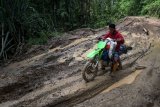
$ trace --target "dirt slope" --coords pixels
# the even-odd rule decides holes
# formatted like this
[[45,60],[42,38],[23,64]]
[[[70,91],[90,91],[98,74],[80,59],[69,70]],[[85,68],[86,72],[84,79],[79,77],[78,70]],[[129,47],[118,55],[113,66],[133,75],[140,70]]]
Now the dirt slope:
[[[38,54],[39,48],[32,49],[28,51],[25,58],[21,58],[21,60],[10,64],[4,67],[1,66],[0,77],[0,107],[6,107],[11,106],[16,107],[27,106],[31,107],[52,106],[62,107],[75,106],[97,107],[98,106],[104,107],[109,106],[115,106],[119,107],[122,106],[126,107],[135,106],[137,107],[142,106],[148,106],[146,107],[155,106],[159,106],[159,77],[159,70],[158,72],[159,65],[158,63],[160,59],[158,54],[159,50],[158,44],[160,33],[160,21],[156,19],[151,18],[139,17],[127,17],[121,20],[116,28],[124,35],[127,44],[133,47],[133,50],[122,56],[123,64],[123,69],[115,74],[115,78],[111,78],[107,73],[103,75],[96,78],[93,82],[85,83],[81,76],[81,70],[86,62],[86,54],[93,49],[96,42],[95,38],[105,33],[107,30],[106,28],[97,30],[87,29],[81,29],[70,32],[62,37],[55,39],[51,39],[47,45],[43,47],[44,50]],[[140,70],[136,71],[137,66],[144,66],[147,68]],[[132,78],[131,82],[127,83],[128,79],[124,78]]]
[[[104,90],[96,96],[95,97],[84,102],[73,107],[159,107],[160,105],[160,83],[159,85],[160,77],[160,54],[159,56],[160,48],[159,43],[157,43],[155,47],[152,49],[152,53],[151,53],[148,55],[147,55],[142,59],[138,62],[140,63],[147,67],[146,69],[142,70],[135,70],[134,73],[130,74],[129,76],[124,78],[123,80],[118,82],[114,84],[110,87]],[[131,79],[134,77],[136,77],[134,83]],[[135,76],[138,74],[140,76]],[[119,88],[114,88],[117,87]]]

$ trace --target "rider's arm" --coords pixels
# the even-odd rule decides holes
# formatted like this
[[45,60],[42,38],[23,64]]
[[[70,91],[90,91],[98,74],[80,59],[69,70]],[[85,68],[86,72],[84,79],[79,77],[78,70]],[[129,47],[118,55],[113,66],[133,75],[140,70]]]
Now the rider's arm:
[[104,39],[108,38],[109,34],[107,33],[105,34],[104,34],[99,37],[98,36],[98,40],[106,40]]
[[118,38],[114,40],[117,42],[123,42],[125,40],[122,38]]
[[124,39],[122,35],[120,33],[116,36],[118,36],[116,40],[118,43],[123,44],[124,43]]
[[102,35],[102,39],[104,40],[109,37],[110,33],[109,35],[109,32],[104,35]]

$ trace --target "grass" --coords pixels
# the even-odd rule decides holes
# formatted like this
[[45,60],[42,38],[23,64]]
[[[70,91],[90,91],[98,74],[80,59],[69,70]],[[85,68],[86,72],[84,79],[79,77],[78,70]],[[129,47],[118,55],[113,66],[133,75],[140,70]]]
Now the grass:
[[54,37],[58,37],[62,35],[64,33],[60,32],[49,32],[43,31],[39,33],[39,37],[30,37],[28,40],[28,44],[31,45],[43,45],[47,43],[48,39]]

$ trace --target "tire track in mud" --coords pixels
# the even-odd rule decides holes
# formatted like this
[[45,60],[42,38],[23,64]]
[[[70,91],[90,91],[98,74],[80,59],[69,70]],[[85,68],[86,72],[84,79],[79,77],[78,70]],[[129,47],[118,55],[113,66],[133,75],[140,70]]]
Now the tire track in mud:
[[[159,54],[157,56],[157,54],[159,51],[159,49],[153,49],[152,47],[152,53],[151,53],[143,58],[139,63],[142,64],[146,65],[147,69],[144,70],[138,77],[133,84],[123,86],[108,93],[106,92],[103,92],[95,97],[89,100],[87,100],[82,103],[76,105],[73,107],[89,107],[87,106],[94,107],[110,107],[114,106],[119,107],[140,107],[138,106],[145,107],[150,107],[152,106],[159,107],[160,104],[158,99],[160,98],[159,89],[160,89],[159,80],[160,73],[158,73],[159,71],[155,69],[158,68],[159,68],[160,64],[159,65],[160,58]],[[142,69],[142,67],[141,67],[137,69]],[[157,50],[158,52],[155,52],[155,50]],[[105,90],[107,91],[109,89]],[[153,54],[154,52],[155,54]]]
[[[57,107],[71,107],[75,105],[76,104],[80,103],[93,97],[97,95],[112,85],[125,77],[131,74],[134,70],[135,69],[128,69],[128,73],[122,74],[124,75],[119,75],[117,79],[117,77],[115,77],[116,79],[111,78],[106,80],[106,79],[103,81],[101,81],[101,83],[90,89],[85,92],[81,93],[78,95],[68,99],[66,98],[67,99],[56,104],[52,103],[48,105],[45,106],[48,107],[54,107],[52,106]],[[106,77],[103,78],[103,79],[106,78]],[[102,79],[102,76],[101,78]]]
[[[34,67],[28,66],[27,67],[26,72],[28,71],[27,70],[31,68],[30,72],[34,72],[30,74],[25,73],[20,76],[21,78],[22,83],[18,84],[17,80],[14,85],[14,83],[5,87],[10,88],[12,88],[9,93],[5,100],[1,100],[4,102],[2,105],[6,103],[10,103],[9,104],[16,107],[21,106],[53,106],[53,105],[57,106],[61,106],[65,104],[68,104],[68,102],[71,102],[71,104],[75,104],[79,102],[77,100],[81,101],[80,102],[92,97],[99,93],[101,91],[120,79],[125,76],[130,74],[132,71],[132,69],[128,68],[129,71],[123,74],[115,80],[110,79],[106,80],[104,79],[106,75],[102,76],[102,81],[99,76],[96,79],[98,82],[93,81],[90,86],[84,86],[86,85],[82,80],[80,71],[76,71],[77,67],[82,68],[85,61],[76,61],[75,57],[79,56],[93,46],[95,37],[93,37],[89,39],[85,37],[82,41],[77,39],[78,43],[74,42],[66,46],[61,46],[49,51],[50,52],[35,57],[35,58],[31,59],[27,62],[31,64],[31,65],[38,61],[41,63]],[[123,57],[122,59],[127,61],[124,67],[130,67],[133,65],[129,65],[128,60],[133,59],[142,53],[140,52],[142,51],[138,51],[133,54],[130,54],[127,58],[127,56]],[[53,90],[45,90],[43,91],[44,83],[42,82],[50,81],[54,83],[51,83]],[[58,85],[58,81],[65,81],[73,75],[77,75],[74,79],[69,81],[65,84],[60,86],[55,87],[57,83]],[[76,90],[70,90],[75,92],[67,94],[66,90],[71,88],[75,86]],[[77,49],[81,48],[81,47],[85,48],[79,53],[79,55],[75,56],[74,55],[75,52],[80,51]],[[9,92],[5,92],[5,88],[1,87],[4,96]],[[42,92],[32,96],[31,93],[38,91],[42,91]],[[81,83],[82,89],[77,89],[76,86],[78,87]],[[58,58],[54,59],[55,58],[55,54],[61,55]],[[61,58],[65,60],[61,62],[57,61]],[[41,72],[36,72],[38,67],[39,71],[41,68]],[[64,90],[64,94],[62,93],[62,96],[59,96]],[[88,87],[88,89],[83,89],[84,87]],[[13,100],[10,102],[5,102],[5,101]],[[17,90],[15,89],[18,88],[22,91]],[[28,94],[31,97],[27,97]],[[38,58],[39,59],[33,60],[36,58]],[[34,88],[34,85],[38,85],[36,86]],[[106,82],[107,80],[107,84],[106,86]],[[15,99],[15,95],[17,96]],[[72,64],[70,63],[75,62]],[[0,96],[1,98],[1,93]]]
[[[60,102],[56,104],[57,103],[52,103],[48,105],[45,106],[48,107],[48,106],[51,107],[55,106],[56,107],[65,107],[63,106],[69,107],[84,101],[93,97],[101,92],[113,84],[117,82],[123,78],[129,75],[137,69],[143,69],[146,67],[130,67],[134,65],[135,61],[135,60],[144,53],[139,54],[141,55],[135,56],[134,57],[136,57],[137,57],[137,58],[133,58],[133,57],[133,55],[132,57],[132,61],[130,63],[126,63],[124,66],[125,70],[123,70],[123,73],[121,72],[115,75],[119,75],[117,76],[113,79],[114,78],[109,78],[109,77],[106,79],[104,79],[105,77],[104,75],[104,78],[102,76],[101,79],[103,78],[103,80],[104,81],[102,81],[98,84],[82,93],[80,93],[70,98],[66,98],[64,101],[60,101]],[[126,71],[128,72],[125,72]]]
[[[6,101],[11,100],[17,99],[34,90],[43,86],[43,85],[42,81],[46,81],[45,77],[50,76],[48,79],[52,77],[52,78],[55,77],[53,73],[51,72],[57,73],[55,74],[59,73],[56,71],[66,70],[71,71],[68,69],[73,68],[71,69],[76,68],[78,67],[72,67],[75,65],[72,65],[66,69],[64,68],[69,65],[67,64],[71,62],[72,62],[73,58],[66,59],[65,62],[60,63],[56,64],[58,62],[52,62],[53,58],[55,60],[62,56],[64,54],[69,51],[73,51],[71,49],[76,47],[78,45],[83,45],[88,44],[87,39],[83,40],[77,43],[78,44],[74,43],[70,44],[58,50],[58,53],[56,50],[57,56],[56,54],[48,56],[52,51],[51,51],[45,55],[46,54],[44,54],[37,56],[35,56],[40,58],[36,59],[37,63],[39,61],[41,62],[43,59],[43,62],[37,65],[33,66],[28,66],[28,68],[23,70],[23,74],[19,75],[15,82],[12,82],[6,85],[2,85],[0,88],[0,101],[1,103]],[[35,61],[31,59],[33,58],[29,59],[31,60],[26,60],[30,62],[28,63],[32,63]],[[77,72],[73,72],[68,75],[69,76],[70,76]],[[91,43],[92,45],[92,42],[89,39],[89,44]],[[47,66],[44,65],[46,62]],[[50,66],[48,63],[50,63],[51,62]],[[38,57],[40,56],[44,56],[42,57]],[[61,76],[60,78],[57,79],[61,79]],[[89,47],[86,49],[87,50]],[[70,50],[68,49],[70,48]],[[53,50],[55,50],[54,48]],[[33,59],[35,59],[34,57]],[[23,60],[22,62],[24,62]]]
[[[53,104],[53,103],[49,105],[46,106],[52,106],[63,107],[65,105],[70,105],[70,106],[75,104],[78,103],[79,103],[85,100],[94,96],[102,91],[107,87],[109,87],[105,85],[106,83],[104,85],[102,81],[101,83],[103,84],[99,84],[101,85],[97,87],[98,86],[96,86],[92,88],[90,89],[92,90],[86,90],[88,91],[84,92],[83,93],[78,95],[66,100],[62,101],[57,104]],[[127,63],[123,66],[125,66],[125,69],[129,67],[133,66],[133,64],[137,61],[139,57],[143,56],[150,48],[150,45],[147,50],[146,48],[146,51],[143,51],[135,53],[133,53],[135,54],[128,56],[134,60],[132,61],[130,62],[132,63]],[[122,76],[118,77],[119,79],[117,81],[113,81],[113,83],[118,81],[119,80],[124,77],[124,76],[120,77]],[[125,76],[128,75],[132,72],[128,72],[124,74]],[[135,68],[138,69],[144,69],[144,67],[137,67],[139,68]],[[136,69],[134,68],[133,70],[133,68],[129,70],[133,71]],[[125,56],[123,60],[127,60],[125,58]],[[112,85],[112,81],[111,79],[111,83]],[[133,58],[136,57],[135,59]],[[138,54],[138,58],[137,56]]]
[[[24,89],[22,91],[28,90],[30,88],[24,87]],[[23,87],[19,87],[19,85],[16,85],[17,87],[15,87],[15,90],[18,86],[18,88],[22,88]],[[73,82],[80,81],[78,80],[74,80]],[[68,84],[66,86],[68,86],[69,85],[70,86],[69,84],[72,84],[72,82]],[[79,74],[79,77],[81,77],[81,74]],[[12,92],[9,94],[13,94],[13,92]],[[63,86],[60,88],[65,87],[65,86],[64,86]],[[29,91],[26,91],[27,94]],[[41,94],[43,95],[39,95],[42,96],[45,94]],[[31,74],[29,75],[34,75],[32,74]],[[24,85],[29,85],[27,84],[26,84]],[[9,87],[7,88],[12,88],[10,87]],[[46,91],[45,95],[46,94],[47,93]],[[15,93],[17,94],[16,91]],[[71,75],[73,75],[72,73]],[[21,97],[20,95],[19,97]],[[67,76],[68,76],[68,75],[67,74]],[[34,79],[35,79],[35,78],[34,77]],[[21,80],[22,80],[22,79],[21,78]],[[24,83],[25,83],[25,82],[24,81]],[[13,86],[14,86],[14,85],[13,84]],[[31,87],[32,87],[32,86],[31,85]],[[37,86],[37,88],[38,88],[38,87]],[[35,87],[35,89],[36,89],[36,88]],[[32,88],[32,90],[33,90],[33,89]],[[11,97],[11,96],[10,95],[10,97]],[[37,96],[37,98],[38,98],[38,97]],[[29,100],[29,102],[30,102],[30,101]]]
[[[77,99],[78,97],[78,101],[85,101],[83,100],[88,99],[88,94],[86,97],[86,93],[90,92],[89,93],[89,98],[92,97],[100,92],[104,89],[110,86],[111,84],[116,82],[125,76],[130,74],[133,69],[131,71],[126,73],[119,77],[115,80],[110,79],[106,81],[109,81],[109,83],[107,83],[107,85],[105,85],[106,83],[105,77],[104,75],[102,80],[98,80],[100,81],[98,85],[97,84],[92,86],[92,88],[85,89],[79,90],[78,88],[77,92],[66,95],[62,97],[60,95],[59,97],[54,99],[54,100],[52,99],[50,103],[52,103],[46,106],[51,106],[55,105],[59,106],[59,104],[62,105],[59,103],[64,103],[69,101],[70,102],[76,102],[77,104],[77,101],[72,101],[73,99]],[[18,103],[20,104],[13,105],[16,107],[24,105],[30,105],[34,106],[37,105],[37,100],[43,101],[41,100],[43,99],[47,99],[47,96],[54,95],[55,92],[59,90],[60,92],[61,88],[65,88],[64,89],[71,86],[71,88],[73,88],[72,85],[75,84],[84,84],[82,79],[81,77],[81,73],[79,73],[77,74],[79,79],[73,80],[75,81],[69,81],[71,82],[66,84],[63,86],[55,88],[57,89],[52,90],[49,92],[44,93],[39,96],[38,96],[34,99],[26,101],[20,102]],[[126,64],[124,65],[125,69],[130,66]],[[82,96],[81,100],[79,100],[79,96],[80,97]],[[44,106],[43,103],[42,105],[38,105],[40,106]],[[44,102],[48,102],[47,101],[49,102],[50,101],[48,100]],[[132,56],[132,60],[134,59]],[[100,78],[99,76],[98,78]],[[64,81],[63,79],[62,81]],[[41,103],[40,101],[39,103]]]
[[[69,64],[66,62],[64,63],[53,65],[46,67],[41,67],[37,69],[37,67],[33,67],[28,69],[26,69],[26,73],[19,77],[18,76],[17,82],[10,84],[4,87],[1,87],[0,90],[0,101],[3,102],[7,101],[8,100],[12,100],[20,98],[26,94],[44,86],[44,82],[51,79],[52,78],[57,78],[57,80],[62,79],[61,77],[57,77],[60,70],[63,69],[65,69],[63,68]],[[75,67],[71,66],[66,69],[67,70],[72,69],[77,67]],[[77,69],[74,69],[75,73],[77,72]],[[70,74],[66,76],[69,76],[74,75],[69,73]],[[54,71],[52,70],[54,67]],[[30,72],[29,74],[27,73]],[[72,73],[74,73],[73,71]],[[61,75],[60,73],[59,75]]]
[[[48,95],[53,92],[54,90],[50,92],[47,92],[39,96],[34,100],[39,99],[38,97],[41,97],[47,94]],[[66,86],[70,86],[69,84],[72,84],[72,83],[80,80],[78,80],[72,82],[68,84]],[[139,54],[139,52],[135,53],[137,55]],[[27,102],[31,103],[32,101],[27,101]],[[20,105],[24,103],[21,102],[21,104]],[[62,87],[59,87],[59,88],[62,88]],[[65,87],[65,86],[62,86]],[[23,102],[26,103],[26,102]],[[15,105],[18,106],[18,105]],[[133,55],[132,55],[133,56]],[[135,56],[135,55],[134,55]],[[72,74],[73,75],[73,74]],[[81,75],[80,75],[81,76]],[[24,90],[23,90],[24,91]],[[48,93],[48,94],[47,93]],[[28,104],[27,104],[28,105]]]

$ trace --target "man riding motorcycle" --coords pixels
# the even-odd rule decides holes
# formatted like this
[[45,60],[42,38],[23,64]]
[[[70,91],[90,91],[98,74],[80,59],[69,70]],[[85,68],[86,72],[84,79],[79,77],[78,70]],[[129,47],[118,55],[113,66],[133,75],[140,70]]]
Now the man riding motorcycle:
[[[120,50],[121,46],[123,47],[124,42],[124,38],[123,37],[116,29],[115,24],[110,24],[109,27],[109,32],[104,35],[103,35],[98,39],[102,39],[105,40],[106,38],[110,38],[117,42],[117,43],[113,57],[113,59],[114,61],[119,63],[119,69],[122,69],[122,66],[120,58],[120,54],[121,54]],[[108,52],[104,50],[103,55],[102,53],[101,68],[103,70],[105,70],[104,61],[106,60],[106,56],[108,56]]]

